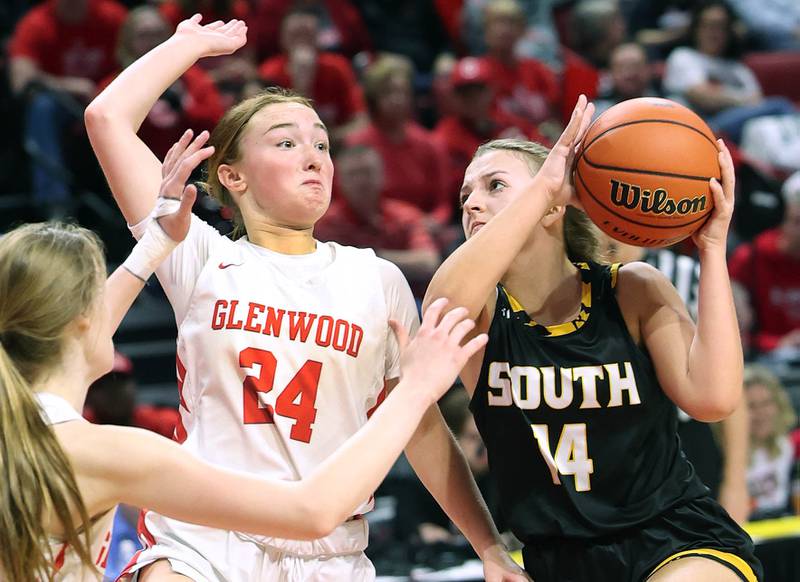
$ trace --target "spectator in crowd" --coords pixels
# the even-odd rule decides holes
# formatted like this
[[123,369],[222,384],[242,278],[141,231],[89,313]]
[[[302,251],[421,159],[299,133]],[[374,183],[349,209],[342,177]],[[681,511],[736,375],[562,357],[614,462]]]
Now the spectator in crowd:
[[[250,42],[245,48],[232,55],[227,55],[199,61],[199,65],[208,72],[223,97],[223,105],[225,109],[258,90],[257,79],[257,63],[254,46]],[[251,12],[248,0],[164,0],[158,7],[171,26],[171,33],[179,23],[195,14],[201,14],[204,22],[227,21],[232,19],[243,20],[249,23],[251,19]]]
[[321,51],[318,46],[319,28],[319,17],[312,11],[304,9],[287,12],[281,26],[281,36],[282,54],[268,59],[261,64],[258,74],[265,83],[291,89],[300,94],[312,99],[322,120],[336,138],[365,123],[366,115],[362,92],[348,59],[334,53]]
[[[559,84],[555,74],[548,66],[535,59],[517,56],[516,47],[521,40],[525,30],[525,14],[519,0],[492,0],[485,8],[485,39],[488,53],[482,59],[486,61],[492,70],[492,85],[496,108],[508,115],[519,117],[534,125],[553,124],[559,97]],[[562,129],[556,125],[549,133],[545,128],[539,130],[551,136],[551,141],[557,138]]]
[[315,236],[320,240],[337,242],[345,245],[373,248],[377,255],[396,264],[407,278],[417,300],[421,300],[428,282],[440,263],[439,254],[435,243],[425,225],[425,215],[418,209],[404,201],[383,196],[384,163],[376,149],[363,145],[355,145],[345,149],[336,156],[336,196],[327,212],[315,227]]
[[[424,545],[439,543],[455,544],[464,543],[461,535],[414,474],[409,474],[406,484],[399,489],[397,511],[397,534],[402,539],[411,539]],[[504,530],[496,503],[496,491],[489,475],[488,457],[486,449],[469,408],[469,397],[463,389],[457,387],[450,390],[439,402],[439,407],[446,423],[454,435],[469,465],[476,482],[500,531]]]
[[643,97],[656,97],[661,96],[653,81],[653,73],[644,48],[639,43],[624,43],[613,49],[610,58],[608,84],[603,88],[595,101],[595,115],[598,116],[614,105],[628,99]]
[[429,77],[438,54],[449,48],[448,37],[434,0],[407,0],[396,2],[388,2],[384,0],[352,0],[360,12],[373,43],[373,48],[377,51],[404,55],[412,61],[416,75],[415,88],[424,91],[431,85]]
[[687,37],[691,21],[691,10],[695,0],[632,0],[628,8],[626,20],[628,25],[628,33],[645,48],[650,58],[656,60],[662,60]]
[[347,137],[347,145],[368,145],[379,153],[383,163],[384,182],[381,197],[403,201],[414,206],[426,215],[425,222],[431,234],[437,237],[450,221],[454,205],[447,189],[445,172],[446,162],[444,151],[433,139],[431,132],[419,125],[414,118],[413,65],[405,56],[387,54],[379,57],[365,72],[363,83],[370,120],[368,125]]
[[751,160],[756,160],[779,175],[787,175],[800,170],[800,110],[791,115],[781,115],[758,117],[747,122],[744,126],[741,143],[741,151]]
[[795,0],[760,0],[756,2],[752,0],[728,0],[730,5],[747,27],[748,32],[760,49],[769,51],[786,50],[800,50],[800,4]]
[[784,217],[780,226],[761,233],[752,241],[739,246],[730,259],[729,268],[734,288],[739,288],[746,297],[753,313],[754,327],[751,331],[752,348],[760,352],[773,352],[774,356],[793,358],[800,354],[800,171],[790,177],[783,185]]
[[83,417],[96,424],[105,424],[143,428],[157,433],[172,439],[180,417],[176,408],[141,404],[136,401],[137,386],[132,361],[120,352],[115,352],[112,370],[98,379],[89,387],[83,412]]
[[502,137],[524,137],[539,141],[546,141],[533,126],[518,118],[513,118],[500,111],[492,110],[493,96],[491,85],[493,77],[491,69],[485,61],[474,57],[467,57],[458,61],[452,69],[450,80],[453,114],[441,118],[434,131],[435,137],[444,148],[449,160],[449,166],[447,172],[447,190],[451,200],[455,201],[463,179],[463,173],[478,146],[485,141]]
[[764,97],[756,77],[748,67],[737,60],[741,53],[741,45],[735,32],[736,22],[735,16],[728,5],[718,0],[711,0],[696,7],[693,13],[690,30],[690,46],[676,48],[670,54],[666,62],[663,84],[665,92],[684,100],[704,117],[715,132],[724,134],[739,144],[744,124],[749,120],[760,116],[789,114],[794,112],[794,107],[789,100],[781,97]]
[[570,20],[571,28],[570,45],[577,53],[592,64],[596,69],[603,69],[607,68],[612,50],[624,41],[626,36],[626,24],[616,0],[585,0],[577,4],[573,9]]
[[24,131],[25,147],[32,159],[32,179],[33,201],[48,216],[61,216],[68,212],[72,203],[67,166],[65,159],[67,137],[75,127],[83,134],[81,120],[84,107],[95,94],[97,83],[114,70],[118,34],[126,15],[126,9],[115,0],[48,0],[31,9],[18,23],[9,45],[11,88],[17,96],[26,100]]
[[[164,93],[151,110],[139,130],[139,135],[159,159],[163,159],[169,149],[181,136],[188,126],[196,131],[211,130],[221,117],[224,112],[221,96],[210,76],[201,67],[194,65]],[[125,68],[168,38],[172,32],[169,24],[155,7],[145,5],[131,10],[122,27],[119,38],[117,57],[120,68]],[[120,71],[100,82],[99,90],[107,86]]]
[[[526,20],[522,24],[521,38],[515,45],[516,54],[522,58],[533,58],[545,63],[555,71],[560,71],[562,64],[560,41],[553,17],[554,0],[518,0]],[[464,0],[462,10],[463,36],[470,55],[483,55],[486,51],[485,20],[488,16],[486,10],[493,0]]]
[[253,18],[247,25],[252,29],[258,57],[264,59],[279,53],[281,49],[279,42],[280,34],[280,24],[291,9],[301,9],[314,12],[319,20],[317,44],[321,51],[340,53],[348,57],[352,57],[361,52],[371,50],[371,41],[361,16],[351,0],[254,0]]
[[744,377],[745,394],[750,414],[750,455],[747,478],[752,504],[751,519],[772,517],[790,512],[790,490],[791,472],[796,459],[790,433],[796,423],[796,415],[788,396],[779,379],[767,368],[757,365],[746,366]]

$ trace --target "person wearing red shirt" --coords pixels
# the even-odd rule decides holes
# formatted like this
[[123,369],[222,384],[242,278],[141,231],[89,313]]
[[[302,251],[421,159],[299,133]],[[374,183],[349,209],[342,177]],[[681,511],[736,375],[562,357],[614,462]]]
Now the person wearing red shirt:
[[[223,108],[227,109],[256,90],[258,75],[254,44],[251,42],[235,54],[201,60],[198,64],[208,73],[215,84],[223,100]],[[158,6],[161,13],[170,24],[173,32],[179,23],[195,14],[201,14],[203,22],[226,21],[233,19],[245,21],[249,24],[253,17],[248,0],[165,0]]]
[[84,107],[95,94],[97,83],[115,68],[114,53],[120,28],[127,10],[115,0],[48,0],[31,9],[17,24],[9,44],[11,89],[18,97],[27,99],[24,129],[25,148],[32,157],[33,199],[46,215],[63,215],[71,203],[66,167],[64,161],[64,135],[66,128],[80,120]]
[[452,114],[441,119],[434,130],[435,139],[442,145],[448,157],[449,163],[446,175],[448,196],[450,200],[456,200],[463,179],[464,171],[472,159],[475,151],[480,144],[493,139],[518,137],[548,143],[535,127],[523,120],[492,109],[493,95],[491,85],[493,77],[491,68],[485,60],[473,57],[466,57],[455,63],[450,76]]
[[382,197],[403,201],[414,206],[426,215],[429,230],[438,238],[440,233],[449,223],[453,212],[454,204],[446,189],[445,175],[446,161],[443,149],[432,140],[432,134],[414,121],[413,92],[412,81],[414,68],[408,58],[397,55],[384,55],[376,60],[365,72],[363,84],[371,121],[366,127],[348,136],[346,141],[350,145],[360,144],[372,147],[379,153],[383,161],[385,176]]
[[441,262],[435,242],[424,225],[424,214],[413,206],[400,200],[386,198],[382,194],[384,168],[379,152],[363,144],[344,148],[336,158],[336,195],[324,217],[315,226],[315,238],[324,241],[334,241],[344,245],[373,248],[377,255],[396,264],[407,278],[416,298],[420,300],[432,275]]
[[[192,66],[163,94],[150,111],[139,129],[138,134],[159,159],[164,159],[168,150],[181,136],[187,127],[197,132],[205,130],[211,131],[224,113],[222,98],[210,76],[200,67]],[[171,28],[157,8],[145,5],[134,9],[130,12],[121,30],[117,53],[119,66],[123,69],[171,36]],[[99,83],[99,90],[103,89],[119,74],[119,70]]]
[[787,179],[783,187],[784,217],[780,226],[762,233],[752,241],[737,248],[729,262],[730,275],[736,287],[746,292],[755,321],[752,337],[753,347],[759,352],[771,352],[779,348],[792,358],[800,356],[800,172]]
[[252,20],[247,23],[253,32],[258,56],[263,59],[279,53],[280,24],[290,10],[300,8],[312,11],[318,16],[320,23],[318,34],[318,46],[322,51],[339,53],[351,58],[360,52],[371,50],[372,44],[368,33],[360,14],[350,0],[254,0],[255,5]]
[[96,380],[89,388],[83,410],[83,417],[96,424],[110,424],[120,426],[132,426],[150,430],[168,438],[173,438],[180,415],[176,407],[136,404],[136,383],[132,361],[122,353],[115,351],[113,368],[110,372]]
[[[484,22],[484,35],[488,54],[480,58],[486,61],[492,72],[491,86],[494,92],[494,107],[504,113],[522,118],[530,123],[538,126],[545,123],[553,123],[560,95],[559,83],[554,72],[542,62],[532,58],[517,57],[516,47],[525,34],[526,16],[517,0],[495,0],[486,6]],[[555,137],[561,132],[560,127],[554,127],[550,133]]]
[[332,53],[320,51],[318,45],[319,18],[311,11],[298,9],[288,13],[284,19],[281,28],[281,42],[284,53],[268,59],[261,64],[258,73],[264,82],[293,90],[312,99],[321,119],[334,133],[345,132],[348,128],[362,124],[365,120],[365,108],[362,93],[349,62],[342,56]]

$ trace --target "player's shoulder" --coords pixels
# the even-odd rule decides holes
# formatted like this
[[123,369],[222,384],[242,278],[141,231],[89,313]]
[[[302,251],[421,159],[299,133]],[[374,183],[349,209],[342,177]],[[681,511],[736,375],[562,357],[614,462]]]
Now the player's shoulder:
[[618,295],[638,297],[652,296],[653,292],[665,287],[671,287],[672,285],[665,275],[654,266],[644,261],[633,261],[620,266],[617,271],[617,282],[616,286]]

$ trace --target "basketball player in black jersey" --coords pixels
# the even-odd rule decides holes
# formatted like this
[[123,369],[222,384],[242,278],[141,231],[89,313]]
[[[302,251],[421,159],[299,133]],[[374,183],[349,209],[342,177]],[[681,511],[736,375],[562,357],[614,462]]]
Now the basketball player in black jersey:
[[472,394],[471,409],[489,452],[490,469],[497,480],[503,518],[524,545],[525,568],[537,582],[654,582],[689,581],[716,582],[757,581],[762,573],[750,539],[709,494],[678,447],[676,405],[701,421],[717,421],[733,412],[742,396],[742,353],[725,259],[725,242],[733,207],[734,177],[731,156],[721,141],[718,145],[723,184],[710,182],[715,204],[711,218],[694,237],[702,265],[696,326],[671,283],[652,266],[638,262],[619,268],[595,263],[592,255],[598,246],[587,217],[570,205],[577,204],[569,177],[575,150],[588,126],[593,107],[581,96],[569,124],[551,152],[529,141],[499,140],[480,147],[467,170],[461,195],[466,242],[442,264],[430,285],[424,305],[441,295],[469,309],[478,330],[489,332],[489,343],[462,370],[462,381]]

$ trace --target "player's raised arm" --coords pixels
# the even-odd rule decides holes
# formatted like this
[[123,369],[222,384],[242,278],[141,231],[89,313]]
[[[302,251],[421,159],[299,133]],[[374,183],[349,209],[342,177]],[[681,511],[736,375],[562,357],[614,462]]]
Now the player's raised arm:
[[[475,326],[462,307],[441,315],[447,300],[439,300],[431,305],[416,336],[404,350],[401,363],[402,379],[365,426],[307,478],[296,482],[271,481],[218,468],[200,461],[176,444],[139,430],[102,427],[105,443],[118,453],[111,460],[105,456],[103,486],[110,494],[105,503],[121,501],[148,508],[182,520],[223,528],[295,539],[312,539],[325,536],[346,519],[377,488],[408,441],[426,410],[447,390],[466,361],[487,342],[484,333],[461,345],[465,335]],[[402,346],[407,342],[406,333],[395,326]],[[75,463],[92,466],[92,459],[76,459]]]
[[664,278],[652,278],[649,284],[643,286],[637,301],[651,305],[642,315],[642,336],[652,357],[660,384],[671,399],[692,417],[707,422],[722,420],[733,412],[742,398],[743,354],[726,260],[726,240],[733,209],[735,181],[733,165],[729,152],[722,142],[718,140],[719,158],[722,174],[722,184],[711,178],[711,189],[714,199],[714,208],[708,222],[693,235],[701,265],[698,293],[697,325],[693,324],[680,299]]
[[[570,122],[538,172],[517,173],[513,176],[500,169],[500,157],[515,156],[514,152],[490,150],[484,153],[480,150],[467,169],[460,195],[462,210],[462,223],[467,239],[437,270],[428,288],[423,304],[424,310],[434,298],[447,297],[453,305],[463,305],[468,309],[470,317],[477,318],[482,312],[496,285],[525,245],[535,227],[550,215],[554,220],[562,216],[566,204],[570,202],[573,190],[569,177],[576,148],[589,126],[594,108],[582,95],[573,112]],[[491,214],[494,201],[503,189],[512,186],[517,196],[488,221],[487,214]],[[518,155],[519,163],[525,164]]]
[[161,179],[160,163],[146,145],[136,135],[141,124],[160,95],[200,58],[231,53],[245,44],[247,28],[244,22],[235,20],[224,23],[220,21],[201,26],[199,14],[181,22],[173,36],[127,67],[86,109],[85,118],[89,138],[115,198],[128,223],[136,224],[146,217],[153,208]]

